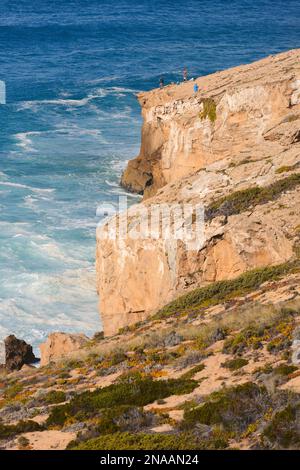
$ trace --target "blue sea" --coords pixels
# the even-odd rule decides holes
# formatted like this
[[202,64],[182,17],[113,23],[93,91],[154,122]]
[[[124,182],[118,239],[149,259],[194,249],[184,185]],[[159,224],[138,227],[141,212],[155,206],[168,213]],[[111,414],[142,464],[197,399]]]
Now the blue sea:
[[[96,207],[103,202],[117,203],[119,195],[125,193],[117,184],[127,160],[138,155],[141,125],[140,109],[135,96],[137,92],[157,87],[161,74],[167,82],[181,80],[183,66],[188,67],[190,76],[199,76],[300,46],[300,0],[251,0],[247,1],[195,0],[118,0],[114,2],[103,0],[2,0],[0,11],[0,79],[7,83],[7,104],[0,106],[0,339],[13,332],[36,347],[52,330],[92,333],[101,329],[95,286],[95,249]],[[131,195],[130,203],[139,200]]]

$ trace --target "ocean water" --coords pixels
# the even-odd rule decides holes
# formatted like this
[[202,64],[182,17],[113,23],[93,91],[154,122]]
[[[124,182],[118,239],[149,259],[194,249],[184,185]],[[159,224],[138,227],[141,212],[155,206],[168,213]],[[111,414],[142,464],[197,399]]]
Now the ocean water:
[[[0,79],[7,83],[7,104],[0,107],[0,339],[12,332],[37,346],[53,330],[91,333],[101,329],[97,306],[94,261],[95,249],[96,207],[104,201],[117,203],[119,195],[125,193],[117,184],[127,160],[138,154],[141,120],[135,93],[157,87],[160,75],[164,76],[165,82],[181,80],[183,66],[188,66],[189,76],[197,76],[255,60],[264,56],[300,46],[300,6],[298,0],[254,0],[250,1],[192,0],[119,0],[115,2],[103,0],[52,0],[2,0],[0,12]],[[136,197],[130,196],[130,202],[137,201]]]

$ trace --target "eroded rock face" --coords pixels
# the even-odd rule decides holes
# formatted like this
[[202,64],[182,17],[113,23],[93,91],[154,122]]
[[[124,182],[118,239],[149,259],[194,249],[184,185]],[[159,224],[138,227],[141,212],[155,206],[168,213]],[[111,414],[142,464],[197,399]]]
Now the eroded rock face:
[[49,335],[45,343],[40,345],[41,357],[41,366],[47,365],[48,363],[57,361],[67,354],[80,349],[88,342],[88,337],[82,334],[69,334],[60,332],[56,332]]
[[32,346],[28,344],[23,340],[18,339],[14,335],[10,335],[4,340],[5,348],[5,366],[8,371],[20,370],[24,365],[28,365],[38,361],[33,352]]
[[[136,236],[137,231],[142,232],[140,210],[148,210],[155,205],[190,204],[194,206],[201,205],[207,210],[214,201],[242,190],[256,187],[265,188],[278,181],[300,172],[300,144],[299,140],[300,120],[300,49],[254,63],[199,79],[198,86],[206,93],[195,96],[191,95],[192,84],[188,83],[143,94],[139,98],[143,107],[144,124],[141,153],[137,160],[130,163],[123,177],[123,184],[129,185],[129,173],[134,167],[135,181],[151,176],[147,184],[143,203],[129,208],[127,212],[127,236],[121,240],[107,237],[110,221],[97,230],[97,282],[100,299],[100,309],[105,335],[115,334],[120,328],[144,319],[171,300],[188,291],[215,281],[234,278],[245,271],[260,267],[279,264],[295,257],[295,247],[299,241],[300,211],[300,185],[283,191],[276,196],[234,214],[223,214],[205,220],[203,244],[196,249],[189,248],[182,241],[162,236],[161,230],[157,237]],[[212,120],[210,114],[203,120],[203,97],[212,98],[216,104],[216,119]],[[176,225],[176,217],[171,224],[172,230]]]
[[265,143],[264,134],[277,125],[289,114],[289,110],[300,105],[300,73],[299,68],[300,50],[296,50],[270,57],[253,64],[245,65],[196,79],[200,93],[193,94],[194,82],[183,83],[178,86],[168,86],[161,90],[155,90],[140,94],[138,98],[142,108],[143,122],[141,149],[138,157],[130,161],[122,177],[121,184],[129,190],[145,194],[145,197],[153,196],[159,188],[166,184],[179,179],[226,157],[237,163],[247,159],[250,148]]

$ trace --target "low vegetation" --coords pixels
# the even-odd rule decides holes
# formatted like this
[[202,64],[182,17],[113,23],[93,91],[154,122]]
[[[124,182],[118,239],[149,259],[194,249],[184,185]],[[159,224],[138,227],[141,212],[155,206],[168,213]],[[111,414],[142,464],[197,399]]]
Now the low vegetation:
[[240,369],[249,363],[248,360],[247,360],[243,358],[234,358],[223,363],[222,366],[222,367],[227,368],[231,371],[239,370]]
[[236,278],[231,280],[219,281],[202,288],[198,288],[178,298],[161,309],[153,318],[161,319],[176,315],[180,315],[187,314],[190,309],[209,307],[248,293],[258,288],[265,282],[278,279],[287,274],[299,270],[300,266],[298,259],[297,261],[284,263],[276,266],[270,266],[263,268],[254,270],[247,272]]
[[291,166],[285,165],[280,167],[276,169],[275,173],[278,174],[280,174],[288,172],[293,171],[300,166],[299,165],[297,162],[295,165],[289,165]]
[[279,198],[282,193],[294,189],[300,185],[300,174],[293,174],[288,177],[277,181],[266,187],[259,187],[257,186],[234,192],[211,203],[209,207],[206,209],[205,216],[208,221],[218,216],[231,216],[245,211],[254,206],[265,204],[270,201],[274,201]]
[[247,429],[249,425],[265,414],[270,405],[270,401],[269,396],[265,388],[249,382],[239,386],[229,388],[212,394],[209,400],[204,404],[192,409],[184,411],[184,419],[181,425],[181,429],[190,429],[199,423],[211,426],[214,425],[221,425],[226,431],[233,431],[241,433]]
[[57,404],[65,401],[66,399],[66,393],[60,390],[53,390],[49,392],[43,398],[43,402],[45,402],[47,404]]
[[286,408],[277,412],[272,419],[270,423],[263,432],[263,436],[265,443],[269,441],[270,445],[276,448],[286,449],[295,448],[299,449],[300,435],[299,423],[300,409],[300,403],[293,405],[289,404]]
[[211,98],[206,98],[202,100],[203,108],[203,109],[199,114],[200,120],[204,120],[208,118],[213,124],[215,122],[217,117],[216,112],[216,105],[215,101]]
[[294,317],[298,310],[281,308],[275,316],[267,321],[247,326],[226,340],[223,347],[223,352],[227,354],[240,354],[249,349],[259,349],[263,347],[263,343],[267,342],[267,350],[275,354],[291,346],[293,332],[295,327],[294,321]]
[[209,439],[201,439],[192,433],[185,432],[183,433],[169,434],[155,433],[151,434],[147,433],[117,433],[103,436],[75,445],[68,447],[74,450],[171,450],[220,449],[224,449],[229,446],[227,441],[218,437],[213,437]]
[[27,421],[20,421],[19,423],[12,425],[6,425],[2,423],[0,423],[0,439],[5,439],[13,437],[16,435],[28,432],[41,431],[39,430],[44,429],[37,423],[34,421],[31,420]]
[[47,420],[47,426],[63,426],[68,420],[72,419],[76,421],[85,420],[97,415],[102,410],[122,406],[144,406],[159,399],[163,399],[171,395],[179,395],[191,392],[196,387],[197,382],[190,380],[181,379],[173,380],[172,379],[155,381],[150,378],[138,378],[130,382],[120,382],[92,392],[88,391],[75,396],[70,402],[64,405],[53,408]]

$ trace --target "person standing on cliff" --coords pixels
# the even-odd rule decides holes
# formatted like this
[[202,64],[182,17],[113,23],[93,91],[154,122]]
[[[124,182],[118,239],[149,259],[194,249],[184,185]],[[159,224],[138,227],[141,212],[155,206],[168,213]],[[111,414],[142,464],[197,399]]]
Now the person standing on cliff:
[[187,67],[184,67],[183,72],[183,80],[185,83],[188,79],[188,72]]
[[165,78],[161,77],[159,82],[160,88],[163,88],[164,86],[164,79]]
[[194,86],[194,93],[197,94],[199,90],[199,87],[197,83],[195,83]]

